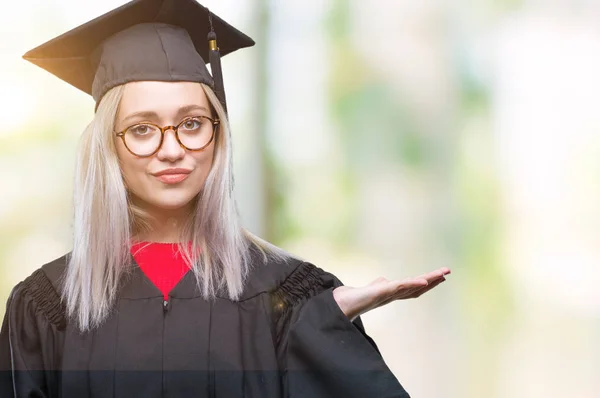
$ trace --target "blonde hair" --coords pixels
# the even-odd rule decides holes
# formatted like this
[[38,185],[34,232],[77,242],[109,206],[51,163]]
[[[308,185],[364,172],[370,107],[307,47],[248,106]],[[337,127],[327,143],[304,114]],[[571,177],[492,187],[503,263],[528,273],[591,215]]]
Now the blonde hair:
[[[151,228],[150,216],[131,202],[122,175],[114,141],[114,124],[124,89],[123,84],[108,91],[101,100],[94,118],[83,133],[77,158],[74,189],[73,249],[68,258],[67,270],[62,292],[69,317],[75,320],[79,328],[84,331],[97,327],[107,318],[115,301],[119,282],[132,263],[131,239],[136,231]],[[181,231],[179,249],[190,265],[200,292],[205,299],[214,299],[218,290],[224,289],[231,300],[239,299],[252,266],[249,253],[251,246],[255,246],[262,254],[263,261],[273,258],[286,261],[290,256],[285,252],[242,228],[233,192],[232,142],[227,118],[223,108],[211,88],[202,84],[205,93],[221,121],[216,137],[213,163],[203,187],[196,198],[194,211]],[[191,242],[190,247],[183,242]]]

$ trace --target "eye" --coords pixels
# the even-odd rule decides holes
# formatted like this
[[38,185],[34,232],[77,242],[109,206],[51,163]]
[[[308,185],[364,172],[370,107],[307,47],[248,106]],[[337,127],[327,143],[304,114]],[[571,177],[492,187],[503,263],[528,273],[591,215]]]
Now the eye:
[[191,118],[186,120],[182,123],[181,127],[186,130],[195,130],[199,129],[202,125],[202,122],[200,118]]
[[142,136],[147,134],[151,132],[152,131],[152,127],[148,125],[144,124],[138,124],[140,125],[136,125],[129,128],[128,131],[129,132],[137,136]]

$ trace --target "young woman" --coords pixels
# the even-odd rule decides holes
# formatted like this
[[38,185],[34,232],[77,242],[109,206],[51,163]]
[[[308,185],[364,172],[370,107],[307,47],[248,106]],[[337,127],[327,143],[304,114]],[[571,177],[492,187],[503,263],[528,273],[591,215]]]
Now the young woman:
[[[83,134],[76,167],[73,251],[39,268],[11,291],[0,336],[0,397],[409,397],[383,360],[373,340],[365,332],[359,315],[392,301],[419,296],[444,281],[445,268],[409,280],[389,281],[382,277],[361,288],[345,287],[334,275],[294,257],[244,230],[240,225],[232,192],[232,150],[214,34],[210,33],[211,51],[202,50],[207,31],[218,31],[225,53],[252,44],[251,40],[191,0],[136,0],[61,36],[27,54],[27,58],[94,96],[97,114]],[[214,78],[208,73],[203,59],[211,58]]]

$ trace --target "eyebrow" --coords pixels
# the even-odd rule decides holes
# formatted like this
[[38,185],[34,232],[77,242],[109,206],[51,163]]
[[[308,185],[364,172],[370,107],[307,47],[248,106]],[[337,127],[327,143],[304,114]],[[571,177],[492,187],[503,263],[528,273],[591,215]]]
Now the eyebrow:
[[[126,124],[128,120],[137,119],[158,119],[159,117],[157,113],[153,111],[141,111],[135,112],[130,114],[123,119],[122,123]],[[185,114],[186,114],[192,111],[203,111],[211,113],[206,107],[198,105],[189,105],[182,107],[178,110],[176,114],[176,118],[178,118]]]

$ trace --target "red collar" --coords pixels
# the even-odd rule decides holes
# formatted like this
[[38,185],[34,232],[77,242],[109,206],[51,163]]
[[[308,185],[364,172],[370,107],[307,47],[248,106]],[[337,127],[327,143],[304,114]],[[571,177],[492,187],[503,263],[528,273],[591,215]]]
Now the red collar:
[[131,247],[131,252],[136,262],[144,273],[163,294],[165,300],[168,300],[168,294],[179,282],[189,270],[189,266],[178,250],[178,243],[135,242]]

